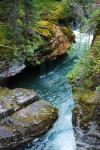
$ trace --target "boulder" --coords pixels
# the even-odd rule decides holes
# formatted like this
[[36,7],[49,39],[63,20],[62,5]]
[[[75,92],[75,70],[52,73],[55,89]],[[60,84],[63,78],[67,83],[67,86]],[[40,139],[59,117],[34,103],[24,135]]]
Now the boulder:
[[30,104],[38,100],[39,98],[37,94],[31,90],[23,89],[21,88],[17,89],[17,88],[13,90],[10,90],[6,88],[0,88],[0,118],[5,117],[22,108],[22,107],[26,107],[25,106]]
[[18,89],[10,90],[6,88],[1,88],[0,91],[0,135],[0,150],[9,149],[11,150],[11,148],[16,147],[22,144],[31,140],[45,132],[50,128],[57,117],[58,115],[58,110],[45,101],[39,100],[39,98],[37,94],[31,90],[22,89]]
[[[56,59],[60,56],[66,54],[70,48],[73,42],[74,44],[75,40],[75,36],[69,27],[62,27],[60,26],[45,20],[41,20],[41,21],[37,23],[35,30],[35,32],[39,34],[42,38],[43,36],[44,41],[45,41],[41,48],[41,51],[40,52],[44,61],[48,60],[52,60]],[[47,45],[44,45],[45,44]]]
[[47,131],[51,126],[53,122],[54,122],[57,117],[57,109],[56,109],[49,104],[45,102],[41,101],[38,101],[16,112],[10,116],[5,118],[1,121],[0,130],[0,149],[1,149],[18,146],[19,145],[27,141],[31,140],[37,136],[38,136],[43,133]]

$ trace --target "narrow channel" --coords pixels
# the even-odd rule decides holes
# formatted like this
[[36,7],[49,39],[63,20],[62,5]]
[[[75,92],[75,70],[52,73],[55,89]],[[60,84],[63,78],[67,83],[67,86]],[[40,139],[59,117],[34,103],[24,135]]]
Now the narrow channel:
[[69,55],[68,55],[58,62],[55,63],[57,64],[51,63],[48,71],[45,67],[44,65],[41,69],[41,73],[36,75],[31,72],[28,72],[25,76],[25,73],[23,72],[12,79],[9,82],[8,86],[11,88],[21,87],[24,88],[32,89],[39,94],[42,99],[48,101],[59,109],[59,116],[57,120],[51,129],[46,133],[40,137],[36,138],[32,143],[21,149],[28,150],[76,150],[75,145],[75,139],[71,120],[72,118],[72,110],[74,106],[74,103],[72,94],[71,87],[67,81],[66,77],[68,73],[72,68],[74,63],[76,63],[79,57],[83,57],[82,56],[88,48],[89,50],[89,46],[91,43],[92,39],[92,35],[89,36],[89,34],[81,33],[77,30],[74,31],[76,38],[76,42],[71,48]]

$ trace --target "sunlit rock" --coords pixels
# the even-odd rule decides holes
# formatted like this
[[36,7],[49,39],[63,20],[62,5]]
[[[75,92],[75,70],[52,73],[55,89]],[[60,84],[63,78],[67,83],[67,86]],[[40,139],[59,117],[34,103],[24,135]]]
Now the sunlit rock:
[[62,55],[66,54],[71,46],[72,43],[75,42],[75,36],[69,27],[62,27],[53,23],[49,22],[50,21],[40,20],[42,21],[38,22],[35,30],[36,32],[37,33],[43,37],[45,41],[46,41],[42,47],[39,48],[43,49],[40,53],[44,56],[41,56],[45,59],[43,60],[50,60],[55,59]]

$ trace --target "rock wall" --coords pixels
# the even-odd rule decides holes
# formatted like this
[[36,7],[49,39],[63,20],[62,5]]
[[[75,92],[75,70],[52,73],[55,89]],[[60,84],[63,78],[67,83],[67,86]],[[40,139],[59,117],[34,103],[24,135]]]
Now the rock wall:
[[76,149],[79,150],[99,150],[100,148],[100,102],[94,102],[96,101],[88,102],[89,101],[85,102],[77,103],[73,111],[73,115],[72,120],[75,137],[76,143]]
[[[99,150],[100,148],[100,62],[99,64],[100,58],[100,48],[99,50],[100,44],[100,27],[98,26],[97,26],[94,37],[90,52],[88,61],[90,61],[91,60],[92,68],[89,73],[87,79],[87,73],[82,80],[80,77],[78,81],[77,81],[75,85],[73,85],[73,90],[75,102],[75,107],[73,111],[73,118],[72,116],[73,128],[74,130],[77,150]],[[88,84],[85,85],[86,81]],[[92,59],[90,59],[91,57]],[[94,62],[96,63],[93,63]],[[93,82],[90,82],[91,81]]]

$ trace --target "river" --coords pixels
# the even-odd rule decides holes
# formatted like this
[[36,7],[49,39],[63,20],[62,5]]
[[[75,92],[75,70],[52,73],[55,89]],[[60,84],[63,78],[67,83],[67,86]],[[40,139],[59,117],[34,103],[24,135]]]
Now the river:
[[72,118],[72,110],[74,106],[74,103],[72,94],[71,87],[68,82],[66,77],[68,73],[71,69],[72,69],[74,62],[75,64],[80,56],[81,58],[88,48],[89,50],[89,44],[90,46],[93,37],[90,35],[83,33],[81,33],[77,30],[74,31],[76,38],[76,43],[73,44],[71,48],[69,55],[68,55],[58,62],[54,63],[53,61],[50,65],[47,70],[43,65],[39,74],[34,74],[31,72],[26,73],[22,73],[19,75],[13,78],[12,81],[9,86],[11,88],[20,87],[25,88],[32,89],[39,94],[42,99],[47,101],[58,108],[59,110],[59,116],[57,120],[49,131],[40,137],[36,138],[32,143],[27,145],[25,148],[21,148],[21,149],[26,150],[76,150],[75,143],[75,139],[71,120]]

